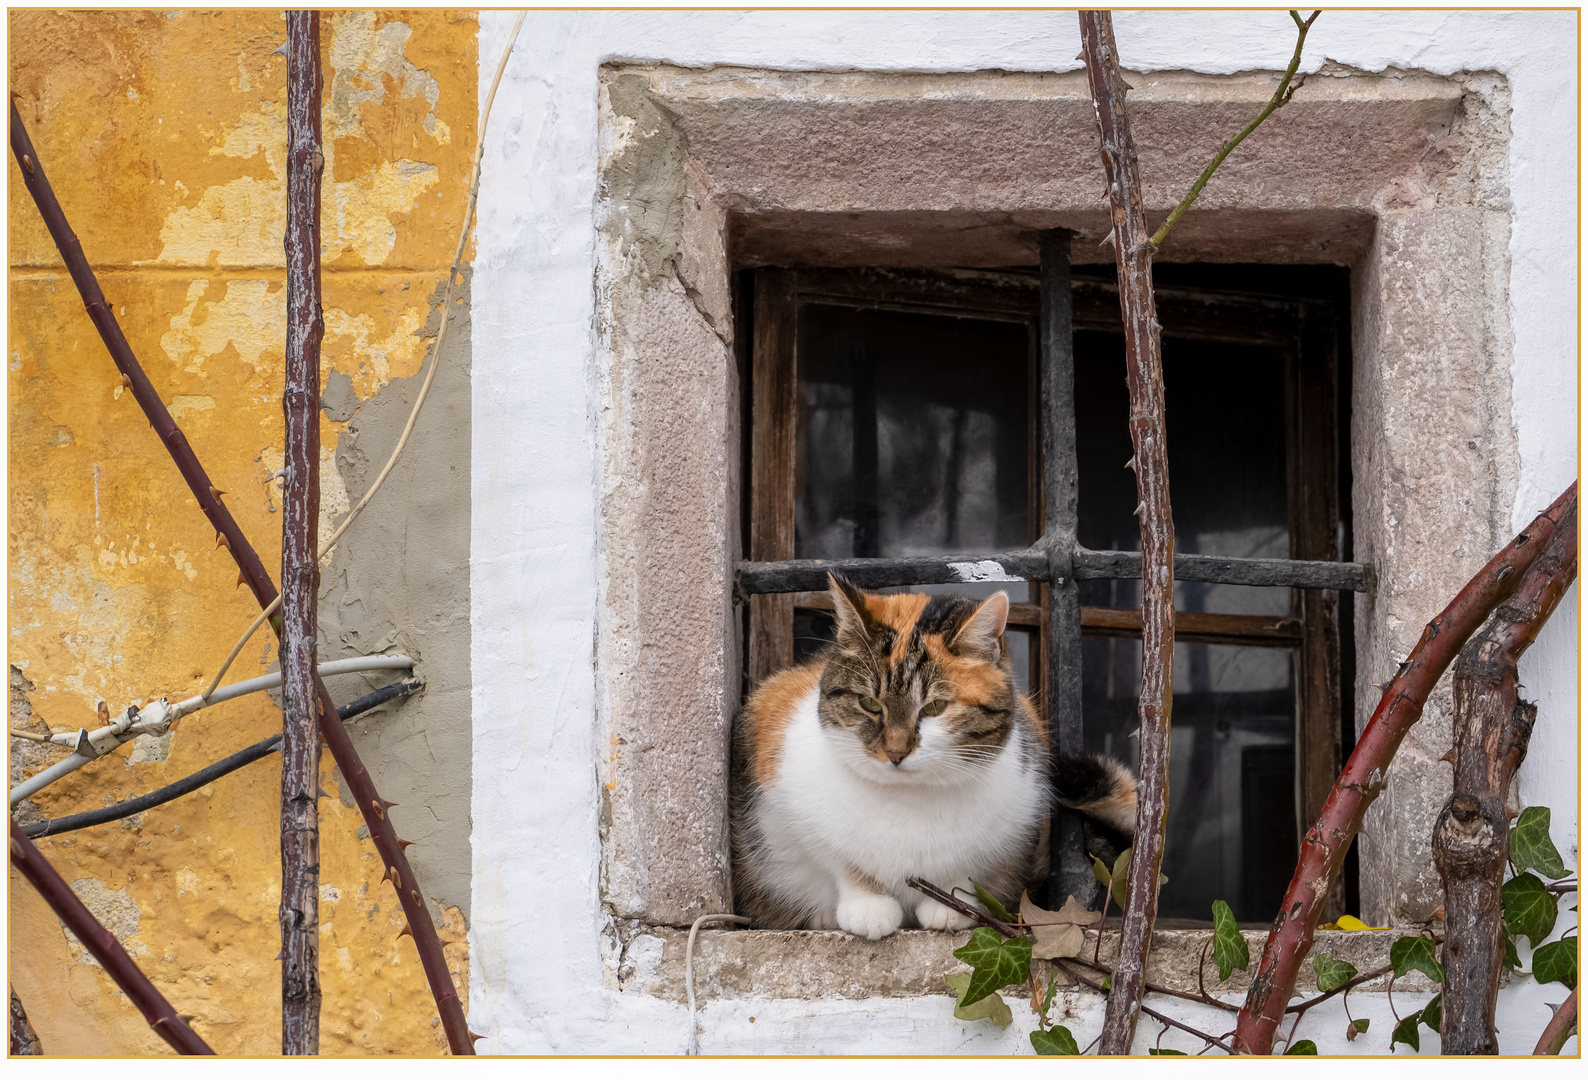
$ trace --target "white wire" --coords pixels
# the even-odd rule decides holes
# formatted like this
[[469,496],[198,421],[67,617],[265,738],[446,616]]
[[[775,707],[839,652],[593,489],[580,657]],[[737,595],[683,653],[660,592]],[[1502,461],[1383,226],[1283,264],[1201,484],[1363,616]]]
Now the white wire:
[[[282,678],[280,671],[231,684],[205,698],[202,694],[167,707],[155,723],[162,731],[177,719],[217,703],[279,686]],[[74,753],[19,784],[9,792],[9,804],[13,805],[138,735],[148,733],[135,722],[114,735],[114,745],[92,757]],[[347,658],[319,665],[317,670],[321,677],[363,671],[413,668],[412,658],[400,655]],[[89,734],[90,744],[106,740],[93,738],[118,726],[113,724]],[[71,739],[74,746],[79,735],[61,733],[61,737]],[[152,711],[160,702],[145,707]]]
[[699,1052],[696,1016],[696,998],[693,977],[693,954],[696,937],[699,927],[705,922],[722,921],[745,925],[751,922],[749,918],[727,913],[703,914],[692,923],[686,946],[685,985],[688,999],[689,1019],[689,1028],[685,1054],[691,1056],[698,1056]]

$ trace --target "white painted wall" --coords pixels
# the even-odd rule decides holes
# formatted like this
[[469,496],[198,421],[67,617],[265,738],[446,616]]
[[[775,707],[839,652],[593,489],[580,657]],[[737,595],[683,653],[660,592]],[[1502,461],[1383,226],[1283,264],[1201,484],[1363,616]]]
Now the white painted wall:
[[[1073,12],[582,12],[530,12],[496,101],[487,144],[473,285],[472,574],[474,791],[471,1027],[490,1036],[480,1049],[498,1053],[680,1052],[687,1038],[683,1008],[602,986],[603,918],[599,900],[593,637],[601,557],[597,524],[597,417],[603,406],[593,372],[598,66],[616,60],[806,69],[1071,70],[1080,44]],[[1511,288],[1514,406],[1523,470],[1513,519],[1520,527],[1576,475],[1576,14],[1569,12],[1329,12],[1310,33],[1304,69],[1330,61],[1365,69],[1498,70],[1510,80],[1513,107]],[[954,1021],[948,997],[860,1002],[724,1002],[701,1011],[703,1052],[1029,1053],[1023,1019],[1008,1031]],[[1281,67],[1294,47],[1294,28],[1284,12],[1119,13],[1114,23],[1126,67],[1220,73]],[[1541,703],[1540,724],[1521,777],[1523,800],[1554,807],[1554,837],[1570,864],[1577,862],[1576,589],[1524,663],[1526,690]],[[1501,1052],[1528,1052],[1562,989],[1524,981],[1502,995]],[[481,12],[481,100],[513,20],[511,12]],[[1343,1016],[1308,1021],[1303,1032],[1327,1052],[1347,1052]],[[1381,996],[1360,1003],[1375,1019],[1367,1050],[1382,1051],[1390,1022]],[[1084,1044],[1099,1027],[1101,1011],[1091,1006],[1069,1024]]]

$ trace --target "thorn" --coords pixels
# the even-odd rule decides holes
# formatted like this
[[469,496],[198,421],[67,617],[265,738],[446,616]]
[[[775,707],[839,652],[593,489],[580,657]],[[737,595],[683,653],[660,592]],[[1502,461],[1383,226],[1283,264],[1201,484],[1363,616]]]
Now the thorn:
[[97,710],[97,714],[101,724],[108,724],[110,717],[107,703],[103,700],[98,702]]
[[132,388],[132,382],[130,378],[127,374],[123,373],[121,377],[121,382],[124,388]]
[[397,937],[399,939],[405,936],[412,938],[414,937],[412,929],[411,923],[404,923],[400,931],[398,932]]
[[1438,760],[1454,765],[1456,762],[1456,752],[1454,747],[1439,758]]
[[395,866],[388,866],[387,871],[388,879],[400,893],[401,883],[400,873]]
[[223,546],[230,550],[230,545],[228,540],[224,534],[218,532],[216,546],[218,548]]
[[401,850],[405,852],[408,847],[412,846],[414,842],[399,838],[395,840],[401,846]]
[[35,171],[35,167],[30,156],[26,154],[22,155],[22,161],[25,169],[31,176]]
[[466,1029],[466,1033],[471,1041],[471,1047],[481,1040],[489,1037],[477,1034]]
[[1134,456],[1125,463],[1124,468],[1135,470],[1136,466],[1136,460]]
[[416,890],[410,890],[410,898],[417,907],[423,908],[423,901],[420,893]]
[[390,877],[388,871],[385,869],[383,869],[382,877],[382,881],[390,881]]
[[236,585],[234,588],[242,586],[246,582],[245,576],[240,569],[238,576]]
[[397,806],[401,805],[394,802],[388,801],[384,805],[388,809],[399,807]]
[[385,821],[385,815],[382,803],[377,799],[372,802],[372,810],[378,820]]
[[284,959],[284,951],[280,951],[271,959],[274,961],[278,961]]
[[186,1024],[189,1023],[197,1018],[195,1014],[185,1014],[180,1013],[176,1014],[178,1020],[179,1020]]
[[212,484],[210,484],[209,489],[211,496],[215,501],[219,502],[226,492],[217,488]]
[[331,796],[321,787],[317,787],[317,798],[328,798]]
[[1134,516],[1140,517],[1145,512],[1145,503],[1143,499],[1138,505],[1133,512]]
[[275,55],[279,54],[285,56],[287,55],[288,43],[284,41],[279,47],[271,51],[268,55]]

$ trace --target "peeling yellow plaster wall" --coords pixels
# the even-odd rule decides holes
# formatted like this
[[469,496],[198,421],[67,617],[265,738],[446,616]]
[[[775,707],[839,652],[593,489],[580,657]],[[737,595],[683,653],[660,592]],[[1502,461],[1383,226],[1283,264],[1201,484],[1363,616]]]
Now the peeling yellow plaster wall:
[[[280,464],[284,329],[285,101],[284,17],[278,12],[9,12],[11,86],[47,172],[134,350],[269,569],[280,565],[280,502],[269,476]],[[9,662],[23,674],[23,712],[36,729],[92,727],[100,699],[114,711],[158,696],[185,697],[203,688],[256,608],[107,356],[11,162],[9,193]],[[477,22],[474,12],[352,12],[325,15],[324,375],[344,371],[361,400],[420,367],[428,299],[445,276],[465,208],[476,118]],[[219,1053],[276,1054],[279,1048],[277,761],[273,756],[179,800],[128,820],[41,841],[41,850],[117,933],[153,981]],[[446,1047],[412,942],[396,938],[402,915],[355,810],[322,799],[322,1053],[436,1055]],[[8,943],[11,978],[49,1054],[162,1053],[167,1049],[23,881],[11,874]],[[139,740],[37,795],[41,814],[58,816],[150,791],[280,730],[271,699],[257,694],[187,717],[169,740]],[[466,993],[466,929],[456,908],[443,911],[448,962]],[[275,658],[274,640],[261,633],[233,666],[227,681],[260,674]],[[324,530],[348,505],[335,467],[324,467]],[[323,418],[322,439],[328,455],[345,425]],[[337,791],[326,753],[322,786]]]

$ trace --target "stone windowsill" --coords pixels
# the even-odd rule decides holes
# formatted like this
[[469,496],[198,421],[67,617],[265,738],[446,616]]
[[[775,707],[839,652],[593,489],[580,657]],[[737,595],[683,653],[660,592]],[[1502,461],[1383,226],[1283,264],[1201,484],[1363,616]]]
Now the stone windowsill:
[[[968,939],[970,933],[909,930],[872,942],[838,931],[702,930],[697,934],[694,961],[697,998],[853,999],[924,996],[947,993],[942,975],[966,968],[951,953]],[[618,973],[619,988],[680,1002],[686,1000],[683,978],[687,930],[629,922],[621,931],[624,947]],[[1173,989],[1196,993],[1198,960],[1212,929],[1156,931],[1147,966],[1148,981]],[[1318,932],[1313,953],[1325,952],[1365,972],[1387,964],[1392,941],[1413,930]],[[1203,977],[1209,993],[1245,995],[1267,931],[1243,930],[1253,962],[1247,972],[1234,972],[1227,983],[1220,983],[1210,957]],[[1433,984],[1415,971],[1397,982],[1397,987],[1413,992],[1433,990]],[[1311,963],[1304,963],[1297,989],[1304,994],[1316,992]],[[1101,963],[1111,962],[1118,934],[1109,931],[1102,946]],[[1363,984],[1356,992],[1383,992],[1386,979]],[[1090,957],[1096,944],[1095,934],[1088,933],[1083,955]]]

